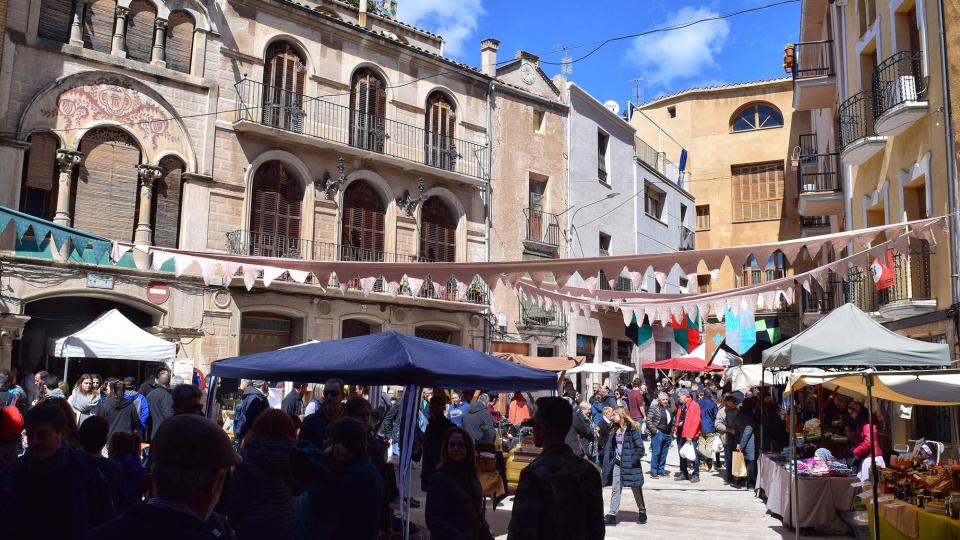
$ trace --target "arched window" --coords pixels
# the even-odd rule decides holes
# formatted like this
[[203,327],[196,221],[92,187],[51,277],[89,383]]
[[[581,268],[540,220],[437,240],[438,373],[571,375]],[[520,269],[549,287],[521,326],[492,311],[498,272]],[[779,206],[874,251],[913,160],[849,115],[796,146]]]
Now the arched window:
[[342,213],[341,260],[366,261],[380,262],[384,260],[385,224],[385,215],[386,211],[384,203],[369,183],[363,180],[358,180],[351,183],[344,192]]
[[150,62],[151,58],[154,39],[154,33],[157,11],[153,4],[146,0],[133,0],[130,4],[130,12],[127,18],[126,39],[127,58],[143,62]]
[[73,0],[42,0],[40,8],[39,22],[37,32],[38,37],[48,39],[62,43],[68,43],[70,38],[70,32],[73,9]]
[[761,268],[755,256],[752,256],[743,263],[740,286],[748,286],[771,281],[785,277],[786,273],[786,260],[784,254],[779,251],[775,251],[769,258],[766,265]]
[[451,170],[455,168],[457,154],[454,141],[456,121],[456,109],[451,99],[444,92],[435,91],[428,96],[425,120],[426,141],[425,139],[427,164],[436,167]]
[[174,156],[168,156],[160,160],[161,177],[154,181],[154,195],[152,201],[152,218],[154,242],[155,246],[176,248],[178,245],[182,198],[182,175],[185,170],[185,166],[181,160]]
[[264,68],[264,94],[263,124],[298,132],[302,131],[303,117],[302,105],[306,70],[304,57],[295,46],[285,41],[278,41],[271,44],[267,50]]
[[423,205],[421,212],[420,240],[419,257],[421,261],[430,262],[456,262],[456,236],[457,218],[446,203],[438,197],[430,197]]
[[351,98],[350,107],[351,123],[350,144],[357,147],[383,153],[386,136],[385,130],[386,84],[384,80],[372,70],[367,68],[362,68],[353,75],[351,86]]
[[252,187],[251,230],[252,255],[264,256],[301,258],[304,254],[300,244],[301,210],[303,191],[297,179],[292,176],[284,165],[278,161],[270,161],[260,166],[255,174]]
[[137,142],[126,132],[116,128],[97,128],[86,134],[81,141],[79,149],[83,156],[78,170],[73,197],[73,226],[81,230],[116,240],[132,241],[135,225],[136,205],[139,188],[139,176],[137,167],[141,162],[141,151]]
[[739,110],[734,116],[731,122],[731,131],[736,132],[746,131],[783,126],[783,119],[782,115],[778,109],[769,103],[755,103],[747,106]]
[[165,41],[165,59],[167,68],[186,73],[191,73],[191,68],[195,22],[193,16],[188,12],[180,10],[173,12],[169,15]]
[[29,137],[30,146],[26,156],[26,165],[23,172],[20,197],[20,211],[43,219],[52,220],[55,212],[58,189],[58,173],[56,161],[56,152],[59,145],[58,139],[52,133],[35,133]]
[[112,50],[112,41],[114,30],[115,15],[117,4],[116,0],[93,0],[85,6],[82,33],[84,47],[109,54]]

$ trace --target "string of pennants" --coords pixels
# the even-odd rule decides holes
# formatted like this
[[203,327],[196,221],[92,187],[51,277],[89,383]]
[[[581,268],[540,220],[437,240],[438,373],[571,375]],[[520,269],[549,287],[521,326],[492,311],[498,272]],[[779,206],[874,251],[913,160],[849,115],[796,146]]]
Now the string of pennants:
[[[189,251],[114,242],[110,256],[115,262],[132,249],[151,254],[153,269],[158,270],[172,260],[175,276],[179,277],[195,266],[206,284],[228,284],[233,277],[241,277],[248,291],[260,281],[266,288],[285,276],[297,283],[310,283],[323,288],[338,288],[344,291],[356,283],[364,293],[405,294],[417,296],[427,284],[445,288],[448,282],[439,275],[455,280],[457,298],[464,298],[468,291],[485,284],[492,290],[500,282],[537,301],[558,303],[567,311],[591,312],[601,308],[621,309],[627,325],[635,312],[649,313],[662,323],[685,309],[707,313],[712,307],[720,317],[727,307],[738,313],[742,305],[759,307],[776,305],[782,300],[792,304],[796,282],[809,292],[812,282],[824,284],[832,272],[845,281],[850,267],[860,265],[862,256],[882,254],[888,249],[905,249],[911,237],[935,243],[934,230],[939,227],[946,231],[948,221],[944,216],[920,220],[762,245],[627,256],[468,263],[450,263],[323,261],[260,257]],[[830,252],[837,253],[851,243],[856,246],[869,245],[882,233],[885,240],[845,258],[824,264],[804,273],[738,289],[705,294],[671,294],[602,290],[598,285],[597,275],[615,276],[609,280],[611,287],[622,274],[638,279],[652,272],[662,284],[669,271],[704,264],[715,278],[727,258],[737,266],[752,255],[759,261],[766,261],[775,252],[782,252],[788,264],[805,254],[812,260],[825,260]],[[578,276],[585,286],[567,285],[573,276]],[[697,273],[685,273],[693,283]]]
[[86,251],[90,250],[94,261],[99,262],[103,260],[106,254],[111,252],[114,244],[111,240],[45,220],[4,207],[0,206],[0,234],[3,234],[12,221],[16,232],[16,240],[21,243],[25,242],[29,233],[38,247],[42,246],[48,239],[59,253],[66,248],[71,249],[68,255],[75,254],[82,258]]

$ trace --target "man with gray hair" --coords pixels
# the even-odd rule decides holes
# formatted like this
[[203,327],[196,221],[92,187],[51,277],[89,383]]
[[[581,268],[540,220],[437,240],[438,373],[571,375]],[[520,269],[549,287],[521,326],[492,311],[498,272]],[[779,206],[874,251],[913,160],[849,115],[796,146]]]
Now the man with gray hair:
[[650,477],[656,479],[664,476],[668,473],[665,468],[667,455],[672,441],[671,429],[672,421],[669,405],[670,401],[668,394],[664,392],[660,392],[655,400],[651,402],[646,418],[646,428],[651,437],[651,466]]
[[233,425],[235,440],[237,444],[241,443],[245,434],[253,424],[257,417],[263,412],[269,408],[269,404],[267,396],[268,386],[266,380],[251,380],[243,393],[240,404],[236,411]]

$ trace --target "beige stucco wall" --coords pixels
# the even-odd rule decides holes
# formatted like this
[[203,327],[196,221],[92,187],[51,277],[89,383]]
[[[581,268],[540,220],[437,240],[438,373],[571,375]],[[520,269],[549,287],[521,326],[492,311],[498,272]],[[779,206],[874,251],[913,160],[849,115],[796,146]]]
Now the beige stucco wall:
[[[710,229],[697,231],[697,249],[772,242],[800,237],[800,225],[797,210],[797,176],[790,166],[790,155],[799,135],[810,132],[809,115],[794,113],[792,106],[792,85],[790,80],[782,79],[770,82],[747,83],[723,87],[686,91],[677,96],[660,99],[641,107],[644,114],[635,113],[630,123],[636,127],[638,137],[657,149],[658,143],[671,161],[678,163],[681,146],[688,151],[687,169],[691,174],[689,190],[694,196],[696,205],[710,205]],[[780,219],[733,223],[732,166],[783,160],[785,165],[784,194]],[[769,102],[780,110],[784,118],[784,127],[734,133],[730,129],[731,119],[742,106],[759,101]],[[724,264],[719,280],[713,283],[714,289],[734,287],[734,268]],[[667,107],[676,107],[676,117],[671,119]],[[654,122],[680,144],[663,135]]]

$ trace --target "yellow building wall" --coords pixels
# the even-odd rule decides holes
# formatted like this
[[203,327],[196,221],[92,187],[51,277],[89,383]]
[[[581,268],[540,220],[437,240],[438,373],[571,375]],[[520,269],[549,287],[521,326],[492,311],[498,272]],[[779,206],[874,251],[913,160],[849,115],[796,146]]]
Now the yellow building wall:
[[[809,115],[792,112],[792,82],[788,79],[777,80],[689,91],[649,103],[633,115],[631,123],[637,130],[638,138],[665,152],[671,161],[679,163],[680,143],[688,152],[687,169],[691,174],[688,190],[695,196],[696,205],[710,205],[710,229],[697,231],[697,249],[773,242],[800,237],[800,217],[797,211],[797,174],[790,167],[790,154],[800,135],[810,132]],[[733,222],[732,166],[781,161],[785,165],[784,188],[780,219],[743,222]],[[780,110],[784,119],[784,127],[733,133],[730,128],[731,119],[745,105],[761,101],[769,102]],[[714,290],[735,287],[735,272],[739,274],[740,268],[725,264],[718,280],[711,283]],[[669,109],[675,107],[676,116],[671,119]],[[664,136],[654,123],[660,126],[670,137]]]

